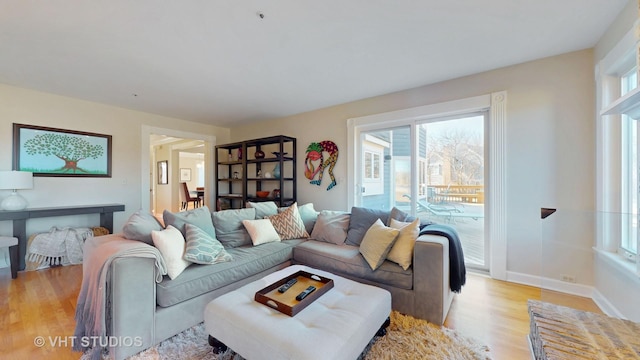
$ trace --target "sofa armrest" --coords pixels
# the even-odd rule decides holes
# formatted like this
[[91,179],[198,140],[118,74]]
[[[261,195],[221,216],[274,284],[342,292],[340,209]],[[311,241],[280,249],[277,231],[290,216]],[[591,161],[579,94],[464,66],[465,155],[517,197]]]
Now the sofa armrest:
[[111,265],[111,288],[109,301],[111,305],[111,318],[107,319],[110,331],[109,335],[117,346],[109,346],[110,358],[119,360],[128,357],[154,345],[156,290],[155,260],[151,258],[124,257],[115,259]]
[[448,238],[437,235],[420,235],[416,241],[414,251],[413,261],[415,301],[414,308],[418,316],[435,324],[442,325],[444,322],[453,298],[453,294],[450,288],[449,243]]

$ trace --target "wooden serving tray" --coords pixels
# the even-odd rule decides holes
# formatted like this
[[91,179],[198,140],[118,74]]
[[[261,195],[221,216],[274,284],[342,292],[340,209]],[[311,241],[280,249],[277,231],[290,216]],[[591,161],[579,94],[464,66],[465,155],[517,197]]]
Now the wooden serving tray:
[[[326,292],[333,288],[334,284],[332,279],[327,278],[301,270],[282,279],[258,291],[255,295],[255,301],[264,304],[289,316],[294,316],[301,311]],[[296,296],[310,286],[315,286],[316,290],[310,294],[301,301],[296,300]],[[296,278],[297,282],[284,293],[278,292],[278,289],[292,278]]]

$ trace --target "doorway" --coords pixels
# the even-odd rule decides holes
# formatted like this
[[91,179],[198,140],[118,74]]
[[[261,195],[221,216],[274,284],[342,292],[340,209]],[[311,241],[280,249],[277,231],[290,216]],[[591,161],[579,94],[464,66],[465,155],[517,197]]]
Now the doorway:
[[[181,182],[186,182],[190,190],[200,194],[203,198],[204,204],[209,205],[214,197],[213,190],[213,166],[209,166],[213,161],[213,149],[215,145],[215,136],[211,136],[168,129],[143,126],[142,137],[142,176],[141,208],[147,210],[156,216],[162,217],[162,213],[165,209],[175,213],[181,210]],[[166,161],[166,183],[159,182],[159,168],[156,164]]]

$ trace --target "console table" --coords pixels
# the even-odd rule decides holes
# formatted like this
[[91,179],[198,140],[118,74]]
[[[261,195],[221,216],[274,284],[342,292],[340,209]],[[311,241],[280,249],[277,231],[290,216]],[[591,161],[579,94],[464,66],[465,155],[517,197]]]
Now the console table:
[[[27,219],[88,214],[100,214],[100,226],[107,228],[113,234],[113,213],[126,210],[124,204],[102,204],[100,205],[86,205],[62,207],[28,208],[23,210],[11,211],[0,210],[0,221],[9,220],[13,221],[13,236],[18,238],[19,246],[19,264],[16,264],[19,270],[24,270],[25,266],[25,259],[27,242],[28,238],[26,234],[26,223]],[[14,267],[13,261],[10,266]]]

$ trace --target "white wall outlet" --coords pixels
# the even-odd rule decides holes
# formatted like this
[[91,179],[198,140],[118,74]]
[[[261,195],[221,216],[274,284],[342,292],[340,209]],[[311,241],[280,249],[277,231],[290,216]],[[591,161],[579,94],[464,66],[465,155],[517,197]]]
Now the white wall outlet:
[[561,274],[561,280],[565,282],[574,283],[576,283],[576,279],[575,276],[566,274]]

